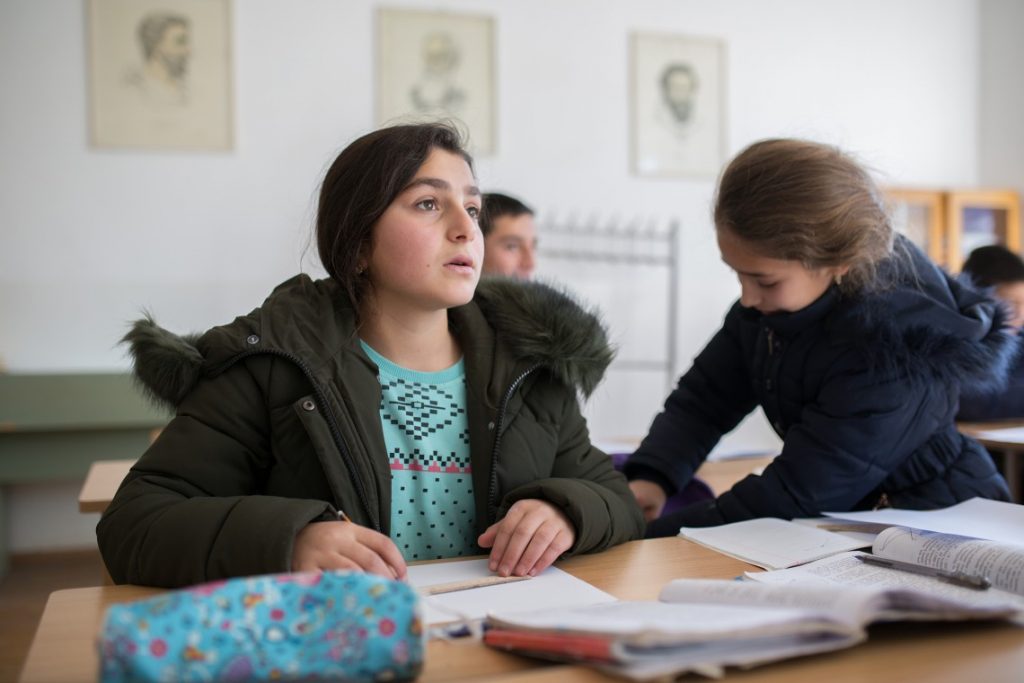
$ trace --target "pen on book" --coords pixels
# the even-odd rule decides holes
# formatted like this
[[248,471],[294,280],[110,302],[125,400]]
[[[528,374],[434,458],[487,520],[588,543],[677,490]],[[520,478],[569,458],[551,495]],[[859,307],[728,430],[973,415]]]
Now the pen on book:
[[992,584],[986,576],[973,575],[962,572],[953,572],[917,564],[895,560],[881,558],[873,555],[859,554],[858,559],[868,564],[934,577],[958,585],[980,590],[988,589]]

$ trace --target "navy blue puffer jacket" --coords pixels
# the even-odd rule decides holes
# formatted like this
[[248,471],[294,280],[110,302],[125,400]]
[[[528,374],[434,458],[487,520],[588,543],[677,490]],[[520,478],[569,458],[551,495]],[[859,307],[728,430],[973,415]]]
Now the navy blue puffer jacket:
[[760,475],[747,477],[713,501],[697,503],[651,523],[647,535],[673,535],[680,526],[708,526],[758,517],[804,518],[825,512],[870,509],[885,497],[894,508],[925,509],[944,507],[977,496],[1008,501],[1008,488],[982,446],[958,432],[954,423],[961,387],[996,386],[1006,371],[1014,340],[1004,326],[1004,315],[994,301],[952,280],[906,240],[899,239],[897,256],[883,264],[882,277],[890,284],[873,293],[850,297],[834,287],[801,311],[767,315],[734,304],[723,324],[680,381],[625,470],[629,478],[656,481],[671,494],[686,484],[720,438],[759,405],[784,442],[783,452]]

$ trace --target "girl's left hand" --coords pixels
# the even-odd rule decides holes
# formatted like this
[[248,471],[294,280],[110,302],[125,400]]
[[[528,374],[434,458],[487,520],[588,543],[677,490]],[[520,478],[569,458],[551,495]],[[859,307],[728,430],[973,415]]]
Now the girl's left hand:
[[513,504],[504,518],[489,527],[478,539],[479,546],[491,549],[489,568],[502,576],[534,576],[550,566],[558,557],[572,546],[575,540],[575,528],[567,516],[550,503],[537,499],[523,499]]

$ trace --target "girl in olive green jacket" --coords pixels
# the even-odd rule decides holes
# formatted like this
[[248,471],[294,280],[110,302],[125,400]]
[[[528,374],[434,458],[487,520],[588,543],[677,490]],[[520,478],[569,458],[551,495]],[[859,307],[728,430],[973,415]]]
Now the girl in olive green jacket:
[[317,281],[301,275],[279,286],[258,310],[197,337],[177,337],[144,319],[129,334],[138,378],[155,397],[176,407],[176,416],[128,475],[96,529],[107,567],[115,581],[174,587],[225,577],[289,571],[352,569],[403,579],[407,562],[489,552],[490,568],[501,575],[535,575],[563,555],[598,550],[641,536],[644,521],[631,493],[607,456],[592,446],[575,396],[594,390],[612,356],[600,322],[564,295],[544,285],[495,280],[478,283],[484,248],[477,221],[481,201],[470,159],[451,127],[428,124],[390,127],[359,138],[337,157],[322,185],[317,223],[318,249],[329,278]]

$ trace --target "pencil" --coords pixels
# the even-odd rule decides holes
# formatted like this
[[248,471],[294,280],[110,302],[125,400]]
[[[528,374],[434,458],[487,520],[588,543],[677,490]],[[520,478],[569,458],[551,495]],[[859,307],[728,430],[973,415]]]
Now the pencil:
[[969,574],[957,571],[948,571],[923,565],[877,557],[878,556],[861,554],[855,557],[865,563],[926,576],[932,577],[965,587],[980,590],[985,590],[991,587],[991,581],[985,576]]

